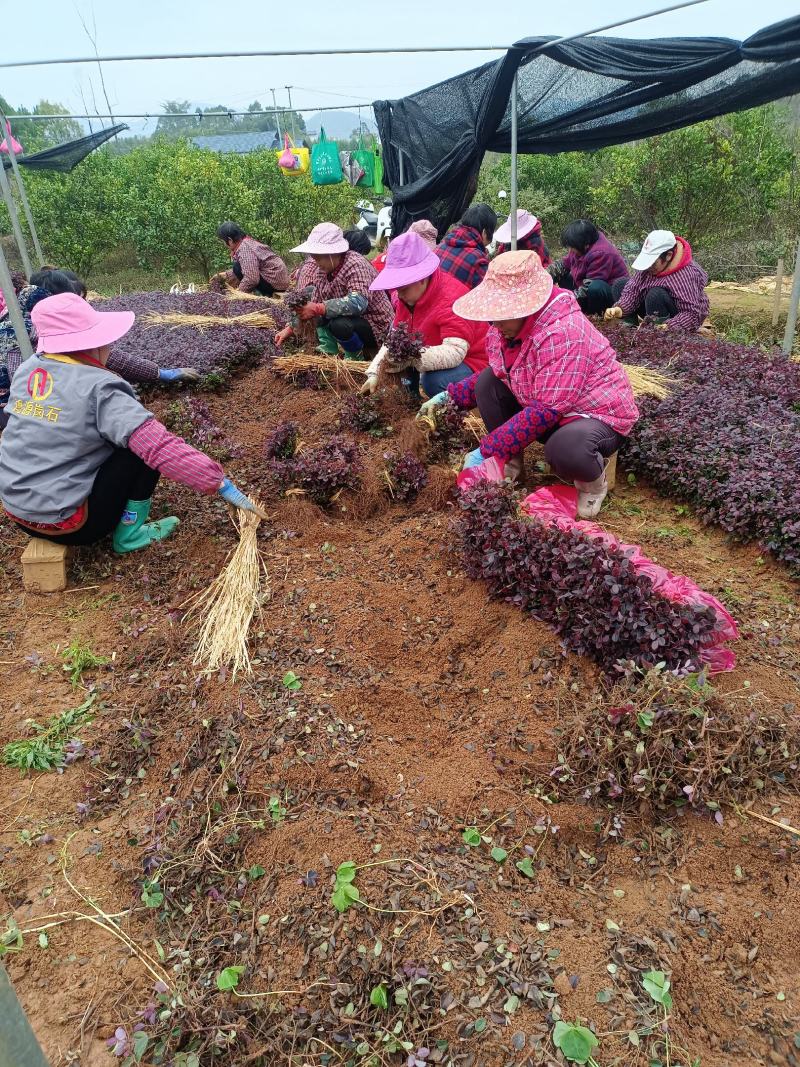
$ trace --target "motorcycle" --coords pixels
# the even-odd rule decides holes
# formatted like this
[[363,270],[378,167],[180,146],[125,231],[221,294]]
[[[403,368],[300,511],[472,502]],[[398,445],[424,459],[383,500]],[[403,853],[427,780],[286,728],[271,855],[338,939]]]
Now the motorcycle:
[[391,233],[391,212],[392,200],[385,199],[379,212],[376,212],[374,204],[370,201],[362,200],[355,205],[360,215],[355,227],[366,232],[373,246],[379,243],[383,236],[389,237]]
[[356,228],[365,232],[373,245],[376,243],[377,235],[378,215],[372,202],[364,200],[359,200],[356,205],[356,209],[359,214],[356,224]]

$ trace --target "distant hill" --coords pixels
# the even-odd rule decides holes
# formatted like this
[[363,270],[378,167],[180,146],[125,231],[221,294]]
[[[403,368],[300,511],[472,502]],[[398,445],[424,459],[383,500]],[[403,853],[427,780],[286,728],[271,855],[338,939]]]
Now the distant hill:
[[[305,118],[306,127],[307,131],[315,136],[319,134],[320,126],[323,125],[328,136],[335,139],[349,138],[354,130],[358,130],[359,120],[358,112],[344,111],[331,111],[321,113],[319,112]],[[362,122],[365,128],[373,132],[378,132],[371,107],[365,107],[361,113]]]

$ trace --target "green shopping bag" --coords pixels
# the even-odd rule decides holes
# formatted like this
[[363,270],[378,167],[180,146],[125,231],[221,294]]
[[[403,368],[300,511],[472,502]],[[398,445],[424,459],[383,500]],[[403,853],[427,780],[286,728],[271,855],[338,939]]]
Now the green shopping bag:
[[383,176],[383,163],[381,154],[376,148],[374,156],[374,184],[373,189],[376,195],[383,195],[384,191]]
[[327,139],[323,128],[321,126],[319,140],[312,148],[311,155],[311,176],[313,184],[318,185],[336,184],[342,181],[343,175],[338,149],[336,142]]
[[358,186],[364,186],[373,187],[375,179],[375,155],[374,151],[365,148],[363,142],[363,136],[360,135],[357,149],[351,153],[352,157],[360,166],[363,169],[364,173],[357,183]]

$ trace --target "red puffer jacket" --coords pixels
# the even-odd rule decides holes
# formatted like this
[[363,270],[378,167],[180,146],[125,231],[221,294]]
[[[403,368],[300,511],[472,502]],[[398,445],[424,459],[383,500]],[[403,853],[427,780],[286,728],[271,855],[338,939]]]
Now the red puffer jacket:
[[474,371],[481,371],[489,364],[484,344],[489,323],[469,321],[462,318],[453,311],[454,302],[469,291],[468,287],[440,268],[432,275],[426,290],[412,310],[399,299],[395,309],[394,325],[405,323],[410,331],[421,333],[425,347],[439,345],[448,337],[465,339],[470,347],[464,361]]

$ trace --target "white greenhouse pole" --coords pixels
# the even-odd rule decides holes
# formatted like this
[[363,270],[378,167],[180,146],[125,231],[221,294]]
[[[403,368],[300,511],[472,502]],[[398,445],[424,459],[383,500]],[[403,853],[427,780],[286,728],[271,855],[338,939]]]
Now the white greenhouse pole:
[[800,241],[798,241],[794,270],[793,283],[787,317],[787,321],[782,350],[784,355],[789,356],[792,351],[798,312],[798,304],[800,304]]
[[19,251],[26,277],[29,278],[32,272],[32,268],[20,223],[16,205],[11,190],[9,179],[0,152],[0,187],[10,218],[15,240]]
[[5,300],[11,324],[14,330],[23,359],[29,358],[33,353],[32,347],[16,295],[14,289],[10,271],[1,244],[0,247],[0,289]]
[[[29,229],[39,267],[44,266],[44,259],[32,213],[23,180],[15,154],[9,144],[9,157]],[[4,128],[8,129],[7,117],[0,112]]]

